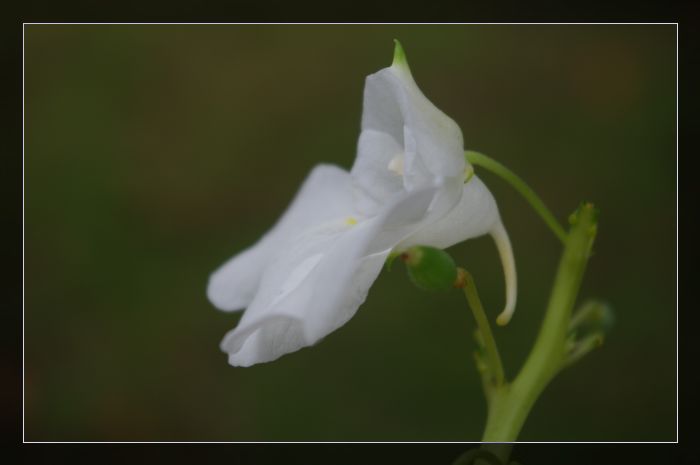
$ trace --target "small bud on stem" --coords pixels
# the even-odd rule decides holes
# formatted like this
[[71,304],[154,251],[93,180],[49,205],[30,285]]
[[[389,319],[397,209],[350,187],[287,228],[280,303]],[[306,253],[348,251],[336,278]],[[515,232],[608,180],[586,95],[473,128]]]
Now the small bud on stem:
[[401,260],[406,264],[407,269],[410,280],[420,289],[431,291],[446,291],[454,288],[456,280],[458,276],[457,268],[452,257],[441,249],[424,246],[414,246],[403,252],[400,256]]

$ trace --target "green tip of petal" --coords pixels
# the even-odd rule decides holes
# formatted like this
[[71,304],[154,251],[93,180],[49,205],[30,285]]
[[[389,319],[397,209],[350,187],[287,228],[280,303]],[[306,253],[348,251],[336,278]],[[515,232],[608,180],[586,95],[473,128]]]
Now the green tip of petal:
[[396,39],[394,39],[395,46],[393,59],[392,66],[400,67],[404,68],[409,69],[408,63],[406,57],[404,50],[400,42]]

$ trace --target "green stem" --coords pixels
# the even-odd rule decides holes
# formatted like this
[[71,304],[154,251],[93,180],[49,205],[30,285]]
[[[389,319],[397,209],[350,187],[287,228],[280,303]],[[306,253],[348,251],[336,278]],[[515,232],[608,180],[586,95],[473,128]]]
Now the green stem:
[[[508,463],[512,450],[512,444],[482,444],[481,448],[490,452],[498,458],[504,465]],[[475,465],[479,465],[478,463]]]
[[493,378],[489,384],[495,387],[502,385],[505,381],[505,374],[495,340],[486,315],[480,300],[472,275],[467,271],[462,268],[458,269],[459,276],[458,280],[460,283],[478,326],[482,336],[488,362],[490,374]]
[[479,447],[475,447],[462,454],[452,465],[504,465],[508,463],[512,449],[512,444],[484,444]]
[[584,204],[573,217],[573,225],[565,242],[565,248],[558,269],[543,323],[534,346],[516,379],[510,384],[505,384],[497,388],[492,394],[487,422],[483,437],[484,442],[506,442],[515,441],[534,403],[550,381],[566,363],[567,352],[566,341],[572,310],[577,296],[596,232],[596,212],[592,204]]
[[525,198],[558,238],[561,242],[565,242],[567,236],[564,229],[536,193],[518,176],[499,162],[483,154],[473,151],[465,151],[465,157],[468,162],[474,165],[479,166],[494,173],[502,178],[510,184]]

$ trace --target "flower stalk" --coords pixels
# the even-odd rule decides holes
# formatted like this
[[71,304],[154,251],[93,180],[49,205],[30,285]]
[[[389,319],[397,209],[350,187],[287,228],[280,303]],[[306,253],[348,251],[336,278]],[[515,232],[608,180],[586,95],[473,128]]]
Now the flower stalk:
[[[473,277],[469,272],[462,268],[458,268],[458,276],[455,286],[462,289],[468,302],[478,326],[479,332],[477,337],[479,344],[483,349],[487,358],[480,369],[483,379],[484,386],[487,391],[487,400],[491,391],[501,385],[505,382],[505,375],[503,367],[493,334],[490,327],[489,322],[480,300]],[[482,362],[478,353],[476,353],[478,367]]]
[[481,153],[473,151],[465,151],[465,157],[468,162],[476,166],[479,166],[497,175],[505,180],[523,196],[544,221],[561,242],[565,244],[567,236],[564,229],[536,193],[518,176],[506,167],[497,161]]

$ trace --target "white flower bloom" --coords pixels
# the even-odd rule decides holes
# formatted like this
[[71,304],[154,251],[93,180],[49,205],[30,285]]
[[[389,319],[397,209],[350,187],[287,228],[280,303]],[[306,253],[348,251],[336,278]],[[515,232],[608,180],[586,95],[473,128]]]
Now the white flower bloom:
[[237,327],[226,335],[220,349],[228,353],[231,366],[246,366],[269,361],[315,343],[347,322],[361,305],[390,252],[417,245],[445,248],[462,241],[489,233],[493,236],[502,259],[506,276],[506,308],[497,321],[503,325],[509,320],[515,306],[516,280],[511,247],[494,199],[464,159],[462,134],[457,124],[433,105],[415,84],[398,41],[392,66],[367,77],[364,94],[362,124],[357,157],[351,172],[329,165],[320,165],[313,169],[282,218],[258,243],[230,259],[211,275],[207,293],[214,306],[227,311],[246,309]]

